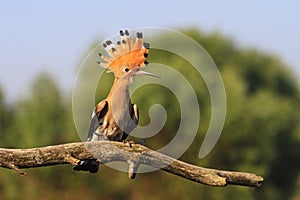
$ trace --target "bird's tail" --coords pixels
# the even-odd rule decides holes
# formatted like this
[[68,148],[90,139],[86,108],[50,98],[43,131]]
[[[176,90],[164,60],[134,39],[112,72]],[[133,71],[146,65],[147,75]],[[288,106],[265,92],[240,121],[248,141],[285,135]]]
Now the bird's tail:
[[100,163],[96,160],[81,160],[73,169],[73,170],[80,171],[89,171],[91,173],[96,173],[98,172]]

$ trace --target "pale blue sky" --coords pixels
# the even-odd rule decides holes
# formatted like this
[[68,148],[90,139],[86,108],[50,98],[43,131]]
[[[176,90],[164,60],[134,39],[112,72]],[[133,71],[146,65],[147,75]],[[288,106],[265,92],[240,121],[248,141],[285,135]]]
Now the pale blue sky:
[[75,69],[81,61],[84,53],[88,50],[93,41],[113,35],[123,28],[133,28],[153,26],[172,28],[189,27],[193,26],[206,31],[212,31],[217,30],[232,38],[241,46],[255,47],[278,55],[300,76],[300,32],[299,13],[300,3],[296,1],[260,1],[256,0],[250,1],[193,1],[187,0],[178,2],[157,0],[147,1],[79,1],[46,1],[10,1],[0,1],[0,84],[4,89],[8,100],[16,99],[19,95],[24,96],[33,78],[42,71],[48,71],[54,74],[60,86],[66,89],[71,89],[75,76]]

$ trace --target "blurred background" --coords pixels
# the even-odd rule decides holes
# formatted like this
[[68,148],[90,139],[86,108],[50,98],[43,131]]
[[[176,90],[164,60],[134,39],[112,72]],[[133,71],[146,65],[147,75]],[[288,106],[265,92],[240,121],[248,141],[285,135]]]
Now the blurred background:
[[[260,189],[235,186],[217,188],[201,185],[161,171],[139,174],[135,180],[128,180],[127,174],[102,166],[99,174],[78,173],[72,170],[71,166],[57,166],[25,170],[29,176],[23,177],[6,169],[0,169],[0,199],[189,199],[300,199],[300,105],[299,80],[300,74],[299,3],[290,1],[283,3],[268,1],[237,2],[233,1],[220,2],[216,1],[202,2],[185,1],[180,3],[153,0],[148,2],[133,1],[127,2],[111,2],[89,1],[80,4],[72,1],[53,1],[49,2],[27,1],[22,2],[10,1],[0,2],[0,148],[26,148],[80,141],[74,125],[72,113],[72,87],[75,80],[76,72],[87,53],[101,41],[124,28],[130,29],[156,26],[176,29],[188,35],[201,44],[211,56],[221,73],[225,84],[227,99],[227,115],[222,135],[212,152],[202,160],[197,157],[210,119],[210,97],[202,78],[192,71],[185,60],[165,52],[154,50],[149,54],[149,61],[159,62],[173,67],[189,79],[197,95],[201,111],[200,127],[193,143],[180,159],[199,166],[221,169],[253,172],[266,178],[263,185]],[[180,116],[171,112],[178,113],[178,101],[165,88],[144,86],[143,94],[165,93],[165,97],[140,95],[138,90],[133,96],[133,101],[140,106],[141,124],[145,124],[149,121],[147,113],[152,103],[161,103],[169,113],[167,121],[160,133],[147,140],[147,146],[156,150],[174,137]],[[107,73],[99,83],[95,102],[106,96],[112,82],[112,75]],[[159,35],[156,39],[163,41],[169,36]],[[183,45],[188,53],[189,47]],[[91,67],[96,67],[95,63],[91,63]]]

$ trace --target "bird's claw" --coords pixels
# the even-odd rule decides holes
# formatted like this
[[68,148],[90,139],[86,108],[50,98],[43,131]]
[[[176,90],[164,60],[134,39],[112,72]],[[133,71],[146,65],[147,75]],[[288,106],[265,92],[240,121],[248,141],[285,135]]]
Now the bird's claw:
[[[131,146],[137,143],[133,141],[129,141],[123,140],[124,145],[126,142],[128,144],[131,149],[133,147]],[[145,140],[146,139],[142,139],[139,144],[145,146],[145,142],[146,144]]]
[[132,145],[136,143],[133,141],[129,141],[123,140],[124,145],[126,142],[128,144],[131,149],[132,147]]

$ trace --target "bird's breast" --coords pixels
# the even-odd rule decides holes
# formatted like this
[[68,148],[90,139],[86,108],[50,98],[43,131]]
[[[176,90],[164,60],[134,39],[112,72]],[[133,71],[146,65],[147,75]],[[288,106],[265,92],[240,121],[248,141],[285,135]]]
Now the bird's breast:
[[119,114],[121,113],[116,113],[115,116],[110,112],[108,112],[106,116],[99,120],[100,127],[96,130],[96,134],[103,135],[107,137],[107,139],[115,141],[120,141],[122,140],[124,127],[126,127],[127,122],[125,121],[128,121],[123,119],[127,118]]

